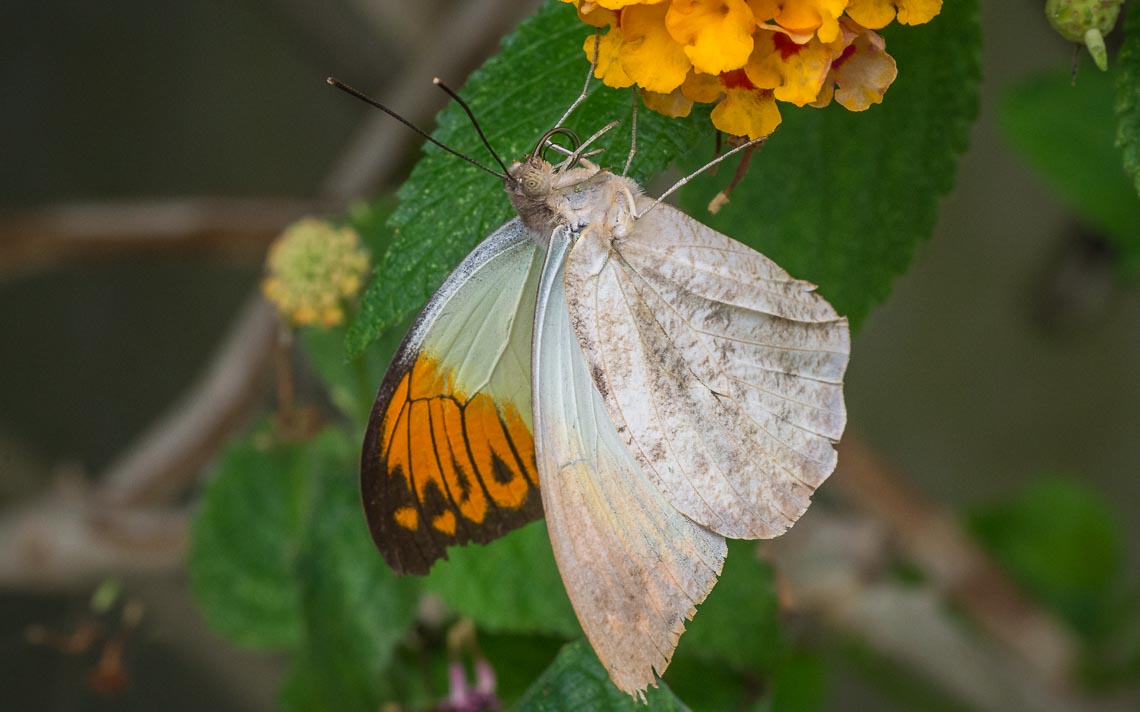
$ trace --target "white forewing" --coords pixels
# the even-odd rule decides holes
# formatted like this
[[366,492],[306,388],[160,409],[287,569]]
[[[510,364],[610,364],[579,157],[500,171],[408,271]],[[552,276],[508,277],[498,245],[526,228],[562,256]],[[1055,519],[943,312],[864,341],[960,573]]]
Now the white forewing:
[[764,256],[662,204],[617,237],[605,230],[586,229],[567,260],[565,286],[570,318],[617,431],[647,475],[682,513],[720,534],[736,538],[769,538],[784,532],[807,508],[812,492],[836,467],[834,443],[841,435],[846,419],[841,386],[850,348],[847,322],[805,282],[794,279]]
[[543,254],[530,230],[517,217],[506,223],[480,244],[448,278],[428,305],[408,338],[422,338],[419,349],[436,356],[452,370],[456,386],[468,394],[487,390],[499,398],[519,404],[520,415],[530,425],[529,390],[530,352],[533,306]]
[[567,590],[584,631],[618,688],[631,693],[642,690],[665,671],[686,621],[715,584],[726,554],[725,539],[692,521],[671,505],[643,471],[619,434],[596,387],[571,325],[563,285],[563,267],[570,237],[566,227],[555,228],[541,279],[535,321],[533,366],[535,445],[543,501],[553,550]]

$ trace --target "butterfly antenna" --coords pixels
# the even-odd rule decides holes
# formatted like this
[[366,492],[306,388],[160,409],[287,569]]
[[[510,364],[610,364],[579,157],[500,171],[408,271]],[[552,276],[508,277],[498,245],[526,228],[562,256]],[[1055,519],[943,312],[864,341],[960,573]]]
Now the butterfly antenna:
[[328,77],[327,83],[384,112],[400,122],[425,139],[444,150],[503,180],[507,180],[509,176],[505,173],[502,174],[447,146],[416,126],[406,119],[387,107],[358,90],[334,78]]
[[473,112],[467,103],[453,90],[442,82],[441,78],[435,77],[432,82],[445,92],[461,106],[468,116],[478,135],[484,145],[492,156],[501,167],[506,175],[510,175],[509,170],[503,161],[493,148],[484,133]]
[[636,217],[643,217],[651,210],[659,204],[668,196],[693,179],[732,155],[741,151],[761,144],[767,140],[769,136],[763,136],[757,139],[753,139],[718,156],[692,173],[684,177],[663,193],[644,211]]

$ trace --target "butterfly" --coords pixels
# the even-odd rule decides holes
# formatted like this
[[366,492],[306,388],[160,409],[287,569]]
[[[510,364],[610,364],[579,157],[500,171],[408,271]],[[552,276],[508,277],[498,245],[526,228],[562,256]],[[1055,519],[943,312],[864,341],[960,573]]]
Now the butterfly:
[[545,515],[554,557],[582,628],[617,688],[638,696],[664,673],[685,627],[722,572],[728,538],[761,539],[781,535],[805,512],[813,492],[836,467],[836,444],[847,422],[842,387],[850,346],[848,323],[806,282],[796,280],[768,258],[665,204],[648,199],[636,183],[582,158],[582,145],[560,164],[549,163],[539,149],[507,168],[503,185],[518,214],[475,248],[442,284],[412,325],[380,386],[364,439],[361,469],[362,498],[372,536],[383,557],[400,574],[425,574],[452,546],[490,540]]

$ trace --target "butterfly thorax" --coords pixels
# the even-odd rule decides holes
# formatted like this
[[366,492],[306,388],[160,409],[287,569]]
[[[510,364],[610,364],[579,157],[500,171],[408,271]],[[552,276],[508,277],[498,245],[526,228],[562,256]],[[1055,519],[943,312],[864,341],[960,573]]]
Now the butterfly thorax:
[[566,226],[577,233],[589,225],[608,230],[615,238],[625,234],[634,220],[634,198],[641,193],[638,185],[631,180],[617,176],[584,159],[576,166],[560,170],[540,157],[529,156],[522,161],[512,164],[506,186],[509,198],[525,225],[546,238],[557,226]]

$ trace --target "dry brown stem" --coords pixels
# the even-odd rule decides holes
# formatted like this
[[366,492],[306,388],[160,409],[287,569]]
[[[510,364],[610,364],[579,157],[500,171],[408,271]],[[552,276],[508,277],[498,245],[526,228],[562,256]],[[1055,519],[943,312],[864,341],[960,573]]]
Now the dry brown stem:
[[194,198],[110,203],[69,203],[43,208],[0,221],[0,277],[38,269],[45,269],[70,260],[144,253],[219,254],[253,261],[261,258],[267,245],[286,224],[304,215],[330,207],[313,202],[279,199],[244,200],[240,199]]
[[1010,579],[964,531],[953,516],[929,500],[854,434],[848,432],[840,446],[840,469],[833,483],[834,491],[839,491],[855,506],[889,529],[893,539],[910,560],[920,568],[938,590],[948,595],[995,637],[1013,650],[1054,684],[1066,685],[1073,674],[1076,656],[1076,645],[1072,635],[1053,618],[1027,599]]

